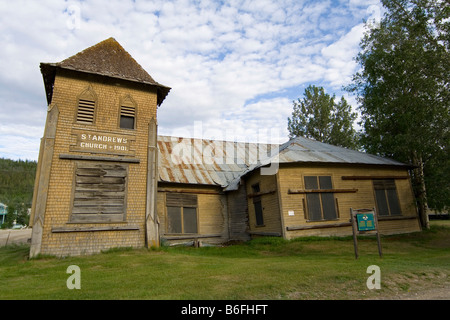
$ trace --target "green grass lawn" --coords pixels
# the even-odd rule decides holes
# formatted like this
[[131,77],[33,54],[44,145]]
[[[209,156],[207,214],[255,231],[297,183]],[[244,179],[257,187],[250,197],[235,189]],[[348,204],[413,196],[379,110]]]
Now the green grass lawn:
[[[355,260],[352,238],[304,238],[288,241],[278,238],[259,238],[244,244],[221,247],[184,248],[166,247],[152,250],[144,249],[118,249],[91,256],[61,258],[47,257],[28,260],[29,246],[11,246],[0,248],[0,299],[207,299],[237,299],[370,299],[389,298],[399,294],[431,289],[449,283],[450,265],[450,225],[433,222],[430,230],[419,233],[382,237],[383,258],[378,257],[376,237],[359,237],[360,258]],[[78,265],[81,271],[81,290],[69,290],[65,284],[69,276],[66,272],[69,265]],[[369,290],[366,285],[367,278],[371,275],[366,272],[369,265],[378,265],[381,271],[381,290]]]

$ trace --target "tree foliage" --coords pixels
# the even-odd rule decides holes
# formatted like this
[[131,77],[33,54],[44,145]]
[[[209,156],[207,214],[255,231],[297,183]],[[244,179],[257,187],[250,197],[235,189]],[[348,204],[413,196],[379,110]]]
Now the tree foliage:
[[16,161],[8,159],[0,159],[0,201],[8,206],[8,212],[4,227],[11,227],[14,220],[19,224],[28,225],[28,214],[27,210],[31,207],[33,194],[36,169],[36,162],[32,161],[24,161],[20,160]]
[[318,87],[311,85],[305,89],[304,96],[302,100],[293,101],[293,108],[292,117],[288,118],[288,128],[290,138],[301,136],[314,139],[318,141],[336,145],[355,149],[357,146],[356,132],[352,126],[356,118],[356,113],[353,113],[351,107],[343,96],[336,104],[335,95],[331,96],[324,91],[323,87]]
[[439,209],[450,205],[449,176],[450,169],[449,144],[450,139],[449,86],[450,64],[449,48],[450,8],[448,2],[439,0],[381,0],[386,12],[379,25],[369,27],[361,42],[361,50],[356,59],[362,70],[354,75],[353,81],[348,90],[356,93],[359,100],[362,119],[361,123],[364,129],[361,139],[364,148],[369,152],[390,157],[414,165],[413,183],[421,214],[423,227],[427,224],[425,213],[427,202]]

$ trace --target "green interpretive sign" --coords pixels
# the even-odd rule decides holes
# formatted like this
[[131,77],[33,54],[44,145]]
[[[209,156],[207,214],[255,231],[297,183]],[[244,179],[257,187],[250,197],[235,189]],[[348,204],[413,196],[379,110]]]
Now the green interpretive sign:
[[371,231],[376,230],[375,221],[373,212],[367,212],[369,213],[357,214],[356,213],[358,231]]

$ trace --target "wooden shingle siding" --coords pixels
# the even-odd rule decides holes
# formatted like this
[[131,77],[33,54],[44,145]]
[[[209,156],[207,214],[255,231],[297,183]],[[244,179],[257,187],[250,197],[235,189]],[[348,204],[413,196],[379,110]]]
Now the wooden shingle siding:
[[[205,243],[222,243],[228,241],[228,211],[226,195],[221,192],[219,188],[194,185],[166,184],[161,184],[158,188],[157,200],[158,202],[157,210],[160,223],[160,233],[162,239],[170,244],[183,243],[198,239]],[[170,215],[180,216],[176,208],[182,208],[182,213],[181,218],[186,218],[187,220],[178,222],[179,226],[173,225],[173,220]],[[197,225],[188,217],[194,215],[194,209],[197,216]],[[192,232],[195,228],[197,232]],[[184,229],[184,233],[179,232]]]
[[[407,170],[403,168],[384,168],[379,166],[349,165],[303,165],[294,166],[290,165],[280,167],[278,174],[280,182],[279,192],[283,210],[282,215],[286,231],[286,239],[294,238],[299,236],[318,235],[351,235],[351,228],[348,223],[350,208],[356,209],[367,208],[376,208],[374,181],[381,181],[377,177],[383,178],[390,177],[399,177],[399,179],[394,179],[401,213],[396,220],[379,219],[382,234],[420,231],[414,198],[409,179],[404,179],[407,174]],[[340,190],[343,192],[334,192],[335,204],[338,214],[338,218],[331,221],[309,221],[305,215],[308,211],[307,197],[311,194],[303,191],[308,191],[304,180],[304,176],[331,176],[332,189],[328,191]],[[368,179],[349,179],[348,176],[371,177]],[[303,192],[291,192],[298,189]]]
[[249,223],[248,210],[247,195],[246,190],[244,186],[235,191],[228,192],[227,195],[228,208],[229,224],[229,236],[230,240],[243,241],[250,240],[249,229]]
[[282,230],[278,196],[277,192],[269,192],[277,189],[276,175],[260,175],[258,169],[254,174],[250,175],[246,182],[247,193],[252,194],[254,190],[252,190],[251,186],[259,183],[259,188],[261,195],[259,196],[261,200],[263,225],[257,225],[254,201],[255,197],[249,197],[247,201],[248,203],[249,229],[249,233],[252,235],[267,235],[271,236],[273,235],[282,236]]

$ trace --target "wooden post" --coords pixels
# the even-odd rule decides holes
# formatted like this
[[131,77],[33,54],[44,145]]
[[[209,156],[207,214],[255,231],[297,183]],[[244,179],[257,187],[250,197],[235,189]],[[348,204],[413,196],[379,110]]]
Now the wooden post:
[[157,201],[157,183],[158,179],[157,156],[158,152],[157,145],[157,125],[156,121],[153,117],[149,124],[148,148],[147,171],[147,188],[146,211],[146,247],[158,246],[160,245],[159,240],[159,226],[156,207]]
[[56,130],[59,113],[59,111],[56,105],[49,107],[43,140],[41,143],[41,148],[40,153],[42,153],[39,159],[41,163],[38,166],[39,175],[35,178],[39,180],[35,184],[36,188],[34,191],[36,195],[32,197],[36,201],[33,205],[34,211],[32,223],[32,232],[30,252],[30,257],[34,257],[40,253],[44,224],[44,218],[46,210],[49,183],[54,147],[54,142],[56,134]]
[[374,207],[373,211],[374,213],[374,218],[376,230],[377,240],[379,256],[381,257],[383,256],[382,253],[381,241],[379,231],[378,221],[376,212]]
[[352,208],[350,208],[350,214],[353,234],[353,241],[354,247],[355,259],[358,259],[358,252],[357,235],[357,231],[356,218],[354,212]]

